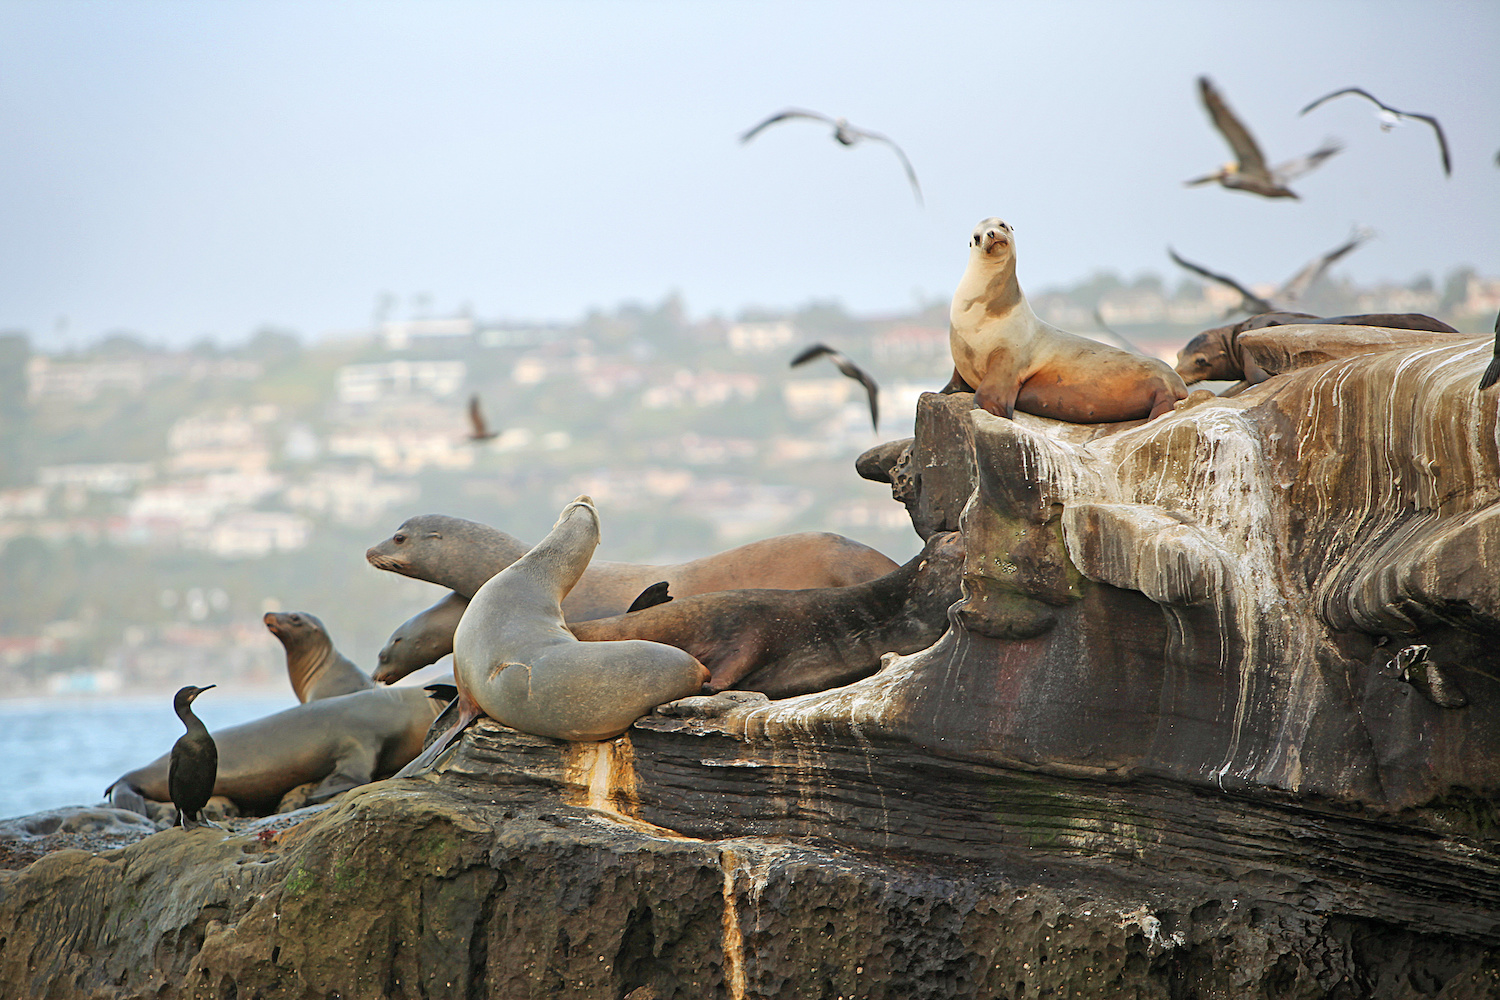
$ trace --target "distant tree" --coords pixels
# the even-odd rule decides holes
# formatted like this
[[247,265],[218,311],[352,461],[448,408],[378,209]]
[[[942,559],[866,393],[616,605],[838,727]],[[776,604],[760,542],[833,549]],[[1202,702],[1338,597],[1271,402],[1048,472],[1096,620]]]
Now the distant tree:
[[295,331],[269,326],[263,326],[255,331],[248,340],[242,352],[259,361],[273,361],[294,358],[302,353],[301,339]]
[[1432,293],[1435,289],[1435,283],[1433,278],[1430,274],[1424,273],[1419,275],[1407,284],[1406,288],[1411,291],[1419,293]]
[[114,358],[136,356],[150,353],[151,349],[141,336],[134,331],[121,331],[108,332],[94,348],[94,353],[104,357]]
[[1451,313],[1461,307],[1467,298],[1470,280],[1476,276],[1475,268],[1468,266],[1462,266],[1450,272],[1445,279],[1443,291],[1438,308],[1442,312]]

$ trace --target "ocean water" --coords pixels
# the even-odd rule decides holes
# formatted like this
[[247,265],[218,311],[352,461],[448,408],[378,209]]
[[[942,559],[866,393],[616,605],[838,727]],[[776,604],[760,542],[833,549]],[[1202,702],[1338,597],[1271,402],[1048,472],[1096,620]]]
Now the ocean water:
[[[156,695],[35,698],[0,700],[0,820],[64,806],[93,805],[102,802],[104,789],[123,773],[146,764],[168,751],[185,729],[172,710],[172,692]],[[198,697],[193,709],[211,731],[253,720],[298,704],[291,690],[244,692],[215,688]]]

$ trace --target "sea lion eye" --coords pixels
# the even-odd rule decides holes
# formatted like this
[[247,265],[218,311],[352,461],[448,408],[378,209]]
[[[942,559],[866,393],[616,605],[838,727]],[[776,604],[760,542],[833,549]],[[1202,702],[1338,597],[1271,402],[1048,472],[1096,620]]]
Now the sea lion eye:
[[398,545],[403,544],[406,540],[406,535],[399,531],[392,536],[392,542]]

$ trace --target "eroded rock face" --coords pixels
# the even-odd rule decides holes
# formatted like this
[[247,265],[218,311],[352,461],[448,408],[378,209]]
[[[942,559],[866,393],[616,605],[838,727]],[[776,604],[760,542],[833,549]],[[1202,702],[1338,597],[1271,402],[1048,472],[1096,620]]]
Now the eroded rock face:
[[[1491,798],[1500,788],[1500,459],[1497,455],[1496,395],[1474,392],[1492,345],[1467,340],[1343,359],[1276,378],[1235,399],[1200,398],[1159,420],[1095,430],[1024,417],[1010,422],[973,409],[968,395],[924,396],[908,464],[919,471],[919,490],[908,503],[920,532],[961,526],[971,556],[953,633],[937,646],[889,664],[869,722],[926,742],[943,734],[948,750],[992,762],[1176,778],[1214,789],[1307,795],[1392,813],[1455,794]],[[1393,654],[1412,643],[1429,647],[1428,663],[1469,701],[1463,708],[1445,708],[1392,666]],[[847,710],[848,693],[825,695],[830,716]],[[972,464],[944,459],[971,447]],[[799,702],[802,718],[821,710]]]

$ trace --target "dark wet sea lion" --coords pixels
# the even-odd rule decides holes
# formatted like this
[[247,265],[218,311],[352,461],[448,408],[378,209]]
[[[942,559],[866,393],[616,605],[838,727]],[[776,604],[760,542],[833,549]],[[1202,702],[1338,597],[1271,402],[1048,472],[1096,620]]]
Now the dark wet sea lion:
[[454,638],[454,660],[458,699],[458,720],[401,773],[409,774],[429,765],[479,713],[525,733],[565,740],[594,741],[614,738],[657,705],[697,693],[709,672],[689,654],[673,646],[642,640],[582,642],[567,630],[561,608],[562,600],[581,578],[599,541],[599,517],[588,496],[580,496],[564,508],[552,530],[541,542],[481,586],[465,612]]
[[[840,535],[823,532],[801,532],[753,542],[717,554],[679,564],[658,566],[600,561],[589,564],[587,571],[562,604],[568,622],[622,614],[646,586],[665,580],[676,597],[718,590],[752,587],[788,589],[849,585],[874,579],[891,571],[898,564],[874,549]],[[529,548],[509,534],[480,523],[443,515],[423,515],[407,519],[390,538],[368,549],[367,560],[376,567],[447,587],[470,598],[486,581],[521,557]]]
[[933,644],[947,628],[947,609],[959,600],[964,551],[958,532],[935,533],[917,556],[885,577],[849,587],[799,590],[733,590],[692,596],[630,614],[569,625],[580,640],[648,639],[674,645],[692,654],[712,672],[707,687],[712,692],[734,687],[779,698],[837,687],[876,672],[885,652],[911,653]]
[[[452,685],[432,685],[425,689],[413,687],[372,690],[316,700],[244,724],[223,728],[212,734],[218,750],[218,768],[212,794],[228,796],[246,813],[263,813],[274,809],[284,794],[304,782],[320,782],[308,799],[312,804],[395,771],[420,752],[427,728],[452,697]],[[150,763],[121,776],[105,792],[115,806],[144,813],[139,797],[169,801],[169,754]]]
[[197,817],[212,796],[217,775],[218,759],[216,744],[205,726],[192,711],[191,705],[198,695],[216,686],[209,685],[205,687],[186,686],[178,690],[174,697],[174,711],[186,726],[186,732],[176,742],[170,752],[168,770],[168,793],[178,812],[178,822],[188,831],[206,824]]
[[1351,325],[1450,333],[1458,333],[1453,327],[1432,317],[1416,313],[1357,314],[1324,318],[1297,312],[1269,312],[1255,315],[1236,323],[1205,330],[1194,337],[1179,351],[1176,369],[1187,385],[1204,380],[1241,380],[1253,386],[1271,376],[1245,354],[1239,343],[1240,333],[1276,326],[1300,324],[1319,325]]
[[981,221],[971,235],[968,264],[954,294],[950,311],[950,345],[955,373],[943,392],[974,391],[976,404],[995,415],[1012,418],[1015,410],[1074,423],[1097,423],[1154,418],[1170,411],[1188,393],[1179,375],[1158,359],[1133,354],[1053,327],[1036,316],[1017,281],[1015,240],[1012,228],[996,217]]
[[375,685],[372,679],[336,649],[324,624],[315,616],[305,612],[272,612],[264,615],[263,621],[267,628],[285,647],[289,680],[300,702],[305,702],[372,689]]

